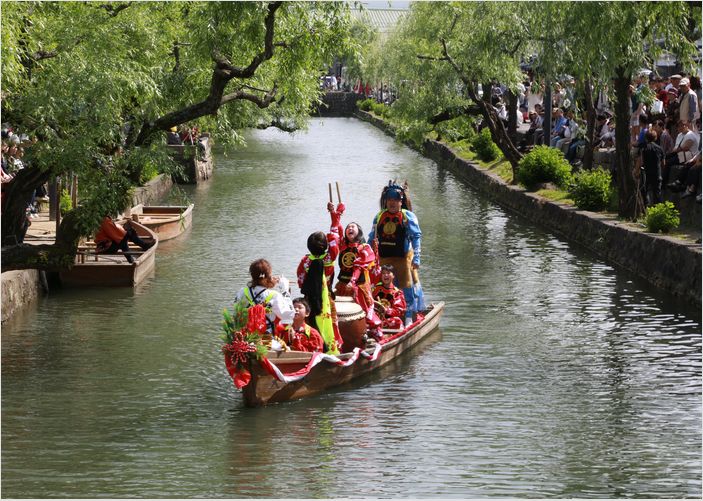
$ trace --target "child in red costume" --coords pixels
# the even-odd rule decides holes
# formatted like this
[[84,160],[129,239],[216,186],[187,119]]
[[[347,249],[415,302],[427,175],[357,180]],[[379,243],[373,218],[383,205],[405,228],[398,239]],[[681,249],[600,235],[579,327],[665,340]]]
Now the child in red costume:
[[331,286],[334,275],[334,261],[338,252],[338,238],[332,233],[326,235],[322,232],[315,232],[308,237],[307,246],[310,253],[302,258],[297,269],[298,284],[307,302],[313,325],[321,335],[324,341],[327,353],[338,354],[342,343],[342,339],[338,329],[336,311],[331,290]]
[[327,208],[331,215],[332,221],[330,232],[337,235],[339,239],[339,268],[338,281],[335,288],[335,294],[345,296],[352,296],[357,303],[361,306],[366,313],[366,321],[372,335],[378,338],[382,337],[381,322],[374,310],[371,292],[371,274],[376,264],[376,256],[371,246],[365,242],[363,231],[357,223],[353,222],[348,224],[343,231],[340,220],[345,208],[344,203],[339,203],[335,211],[333,203],[328,203]]
[[381,265],[381,281],[373,288],[373,297],[376,302],[376,307],[383,309],[383,318],[382,327],[389,329],[403,329],[404,321],[406,310],[406,303],[403,291],[395,286],[393,282],[394,278],[394,269],[391,264]]
[[286,326],[281,325],[280,328],[279,336],[286,341],[290,349],[294,351],[315,352],[322,352],[324,343],[322,337],[318,331],[306,324],[306,319],[310,314],[310,309],[307,301],[303,298],[298,298],[293,300],[293,304],[295,312],[292,325]]

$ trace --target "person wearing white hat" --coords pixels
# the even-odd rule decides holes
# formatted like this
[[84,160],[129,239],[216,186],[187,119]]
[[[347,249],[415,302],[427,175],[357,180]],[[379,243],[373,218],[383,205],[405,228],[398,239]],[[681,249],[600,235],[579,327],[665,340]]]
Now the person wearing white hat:
[[695,92],[691,90],[689,78],[682,78],[679,83],[680,96],[679,115],[679,120],[682,121],[688,122],[690,129],[694,132],[698,132],[697,129],[696,122],[700,115],[700,104],[698,101],[698,97]]

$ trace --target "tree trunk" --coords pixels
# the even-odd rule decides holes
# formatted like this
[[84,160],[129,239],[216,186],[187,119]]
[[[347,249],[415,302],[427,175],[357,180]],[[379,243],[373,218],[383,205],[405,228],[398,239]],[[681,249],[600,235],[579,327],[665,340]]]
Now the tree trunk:
[[508,136],[514,145],[517,141],[518,108],[518,96],[509,89],[506,91],[507,97],[507,103],[506,103],[508,114]]
[[66,214],[62,221],[54,244],[31,245],[23,243],[2,248],[1,272],[24,269],[35,269],[47,271],[60,271],[71,267],[74,262],[79,240],[81,236],[78,222],[81,210],[87,210],[81,206]]
[[26,211],[31,199],[32,195],[38,187],[48,180],[50,172],[41,170],[35,167],[26,167],[17,172],[13,180],[5,185],[5,192],[3,197],[1,225],[3,246],[16,244],[23,241],[27,227],[26,223],[27,219]]
[[26,232],[26,211],[28,204],[35,189],[48,180],[51,175],[49,171],[43,171],[35,167],[26,167],[18,172],[12,181],[6,185],[5,197],[3,203],[1,220],[3,240],[1,266],[2,272],[23,269],[36,269],[50,271],[58,271],[66,268],[73,264],[78,242],[81,236],[78,223],[78,217],[81,210],[88,210],[81,207],[68,213],[62,221],[54,244],[31,245],[22,243]]
[[593,99],[593,87],[591,78],[587,77],[584,81],[584,105],[586,113],[586,121],[587,125],[586,130],[586,144],[582,164],[584,169],[591,170],[593,166],[593,159],[595,135],[596,111]]
[[625,72],[624,68],[618,68],[616,72],[615,85],[615,91],[617,99],[615,108],[616,114],[616,140],[615,144],[619,202],[619,216],[634,221],[644,212],[644,204],[638,188],[638,178],[633,171],[630,141],[630,129],[629,125],[631,113],[630,97],[628,91],[631,79]]
[[512,184],[517,183],[517,173],[518,165],[523,156],[517,149],[515,145],[508,135],[503,123],[498,116],[496,110],[490,103],[490,96],[488,101],[485,100],[486,96],[486,88],[490,94],[490,86],[484,86],[484,99],[480,99],[475,91],[475,83],[472,85],[467,85],[467,90],[471,99],[477,104],[481,111],[486,124],[489,128],[493,140],[499,148],[505,157],[511,164],[513,175]]

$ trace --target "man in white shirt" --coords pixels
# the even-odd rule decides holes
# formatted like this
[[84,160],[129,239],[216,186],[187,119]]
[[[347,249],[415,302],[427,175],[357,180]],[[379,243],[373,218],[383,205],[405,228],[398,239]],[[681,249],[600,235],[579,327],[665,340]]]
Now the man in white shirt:
[[690,82],[688,78],[682,78],[679,84],[679,94],[680,98],[679,115],[679,120],[688,122],[690,128],[693,132],[697,132],[696,125],[696,121],[700,116],[700,104],[698,101],[698,97],[694,91],[690,87]]

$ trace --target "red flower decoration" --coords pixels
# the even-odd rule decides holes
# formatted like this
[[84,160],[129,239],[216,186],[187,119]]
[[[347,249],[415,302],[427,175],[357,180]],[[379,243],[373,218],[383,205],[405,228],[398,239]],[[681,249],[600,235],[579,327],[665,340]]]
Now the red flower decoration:
[[251,374],[247,369],[241,368],[235,375],[233,379],[234,384],[238,390],[249,384],[251,378]]
[[266,311],[263,305],[258,304],[248,309],[248,321],[246,327],[246,331],[250,333],[257,333],[261,334],[266,332],[267,321],[266,318]]
[[232,342],[222,346],[222,351],[225,356],[225,362],[227,370],[233,380],[236,387],[240,389],[248,384],[251,378],[251,374],[246,370],[245,366],[248,360],[248,353],[255,352],[257,348],[245,340],[242,333],[236,333]]

